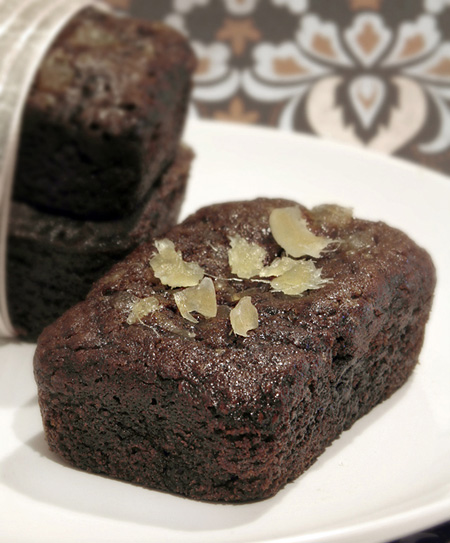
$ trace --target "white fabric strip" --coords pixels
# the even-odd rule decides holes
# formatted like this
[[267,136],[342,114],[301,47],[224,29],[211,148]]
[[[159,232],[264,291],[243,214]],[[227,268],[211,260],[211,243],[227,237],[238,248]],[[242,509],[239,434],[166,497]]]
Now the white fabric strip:
[[68,21],[79,11],[88,6],[93,5],[104,8],[105,4],[95,0],[0,0],[0,338],[12,338],[15,334],[8,311],[7,296],[6,260],[7,256],[7,237],[10,202],[23,108],[37,70],[50,45]]

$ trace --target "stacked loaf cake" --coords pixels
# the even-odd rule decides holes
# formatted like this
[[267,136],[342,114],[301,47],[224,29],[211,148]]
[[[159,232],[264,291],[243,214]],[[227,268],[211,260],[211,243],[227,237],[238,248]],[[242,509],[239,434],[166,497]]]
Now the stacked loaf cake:
[[14,188],[8,239],[8,306],[13,324],[21,337],[34,341],[45,326],[86,295],[93,281],[144,240],[161,234],[176,222],[185,191],[192,153],[180,140],[185,119],[195,61],[193,53],[185,39],[165,25],[130,18],[88,8],[76,16],[66,27],[49,50],[39,69],[25,107]]

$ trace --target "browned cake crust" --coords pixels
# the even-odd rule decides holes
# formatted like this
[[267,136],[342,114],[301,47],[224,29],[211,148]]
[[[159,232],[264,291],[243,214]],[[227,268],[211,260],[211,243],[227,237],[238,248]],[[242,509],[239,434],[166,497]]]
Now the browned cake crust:
[[23,339],[35,340],[44,327],[52,322],[71,306],[85,297],[94,282],[141,243],[163,233],[175,224],[184,198],[190,166],[193,154],[189,148],[183,146],[178,149],[175,161],[153,186],[148,196],[136,210],[125,218],[106,221],[83,221],[45,213],[23,203],[13,202],[9,229],[7,271],[8,304],[12,321]]
[[160,23],[137,20],[89,9],[73,19],[57,39],[41,65],[28,99],[24,114],[14,191],[14,198],[48,211],[74,217],[100,219],[121,217],[135,210],[164,170],[173,161],[183,126],[191,87],[191,78],[195,65],[194,55],[186,39],[170,28]]
[[[229,237],[237,234],[266,248],[268,263],[281,252],[268,227],[271,209],[294,205],[287,201],[262,199],[250,202],[223,204],[202,209],[168,233],[185,260],[198,262],[214,280],[219,308],[216,318],[198,317],[198,323],[192,323],[180,316],[171,290],[156,279],[148,261],[155,252],[153,243],[144,244],[96,284],[85,301],[70,310],[41,335],[35,357],[35,373],[46,436],[51,449],[80,469],[203,500],[240,502],[270,497],[305,471],[342,431],[404,384],[418,360],[433,295],[436,274],[429,256],[404,234],[383,224],[336,216],[330,207],[303,211],[312,232],[339,240],[315,260],[327,283],[296,297],[272,291],[267,283],[237,279],[231,273],[228,261]],[[242,295],[249,295],[259,314],[259,325],[244,338],[232,332],[229,313]],[[132,325],[126,321],[137,298],[156,296],[162,307]]]

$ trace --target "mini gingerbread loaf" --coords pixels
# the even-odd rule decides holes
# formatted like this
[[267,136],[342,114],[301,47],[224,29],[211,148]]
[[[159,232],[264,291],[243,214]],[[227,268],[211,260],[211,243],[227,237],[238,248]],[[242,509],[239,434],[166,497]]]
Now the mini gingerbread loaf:
[[7,275],[8,304],[12,321],[22,339],[35,340],[44,327],[52,322],[71,306],[85,297],[94,281],[103,275],[112,265],[121,260],[141,243],[168,230],[176,223],[185,192],[193,152],[187,146],[180,146],[175,161],[153,186],[149,195],[137,209],[125,218],[106,221],[83,221],[45,213],[23,203],[13,202],[9,229]]
[[399,388],[408,379],[419,357],[435,285],[435,271],[430,257],[403,233],[380,222],[357,220],[347,209],[325,205],[310,210],[287,200],[262,199],[246,202],[220,204],[202,209],[161,238],[143,245],[96,283],[85,301],[72,308],[40,336],[34,360],[39,401],[49,448],[80,469],[202,500],[241,502],[268,498],[305,471],[340,433]]
[[174,159],[185,119],[195,61],[193,53],[186,39],[170,28],[160,23],[138,20],[88,8],[76,16],[61,33],[42,62],[25,106],[13,198],[51,212],[78,218],[105,219],[121,217],[133,212],[146,196],[153,184]]

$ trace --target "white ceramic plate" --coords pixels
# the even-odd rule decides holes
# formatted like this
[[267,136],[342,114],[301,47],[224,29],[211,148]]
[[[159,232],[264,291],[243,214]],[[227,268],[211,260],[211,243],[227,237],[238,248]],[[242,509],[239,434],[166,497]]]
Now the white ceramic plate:
[[5,543],[70,543],[177,542],[207,543],[282,542],[371,543],[385,541],[450,519],[450,368],[449,359],[450,289],[450,179],[412,165],[319,140],[267,130],[201,122],[191,122],[185,138],[198,152],[188,196],[183,212],[184,216],[205,203],[265,196],[284,196],[311,205],[331,201],[353,207],[357,216],[383,220],[401,228],[430,251],[438,270],[438,288],[420,364],[411,380],[396,395],[366,416],[334,443],[307,473],[268,501],[247,505],[224,505],[204,504],[92,475],[67,467],[48,451],[43,436],[32,372],[33,345],[9,344],[0,345],[0,542]]

